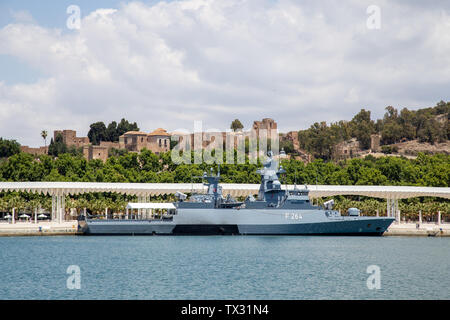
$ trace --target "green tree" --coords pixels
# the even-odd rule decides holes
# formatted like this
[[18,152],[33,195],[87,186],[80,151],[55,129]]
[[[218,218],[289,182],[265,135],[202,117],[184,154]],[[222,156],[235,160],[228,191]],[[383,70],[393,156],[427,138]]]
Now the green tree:
[[41,206],[41,201],[38,200],[40,199],[33,199],[26,202],[26,206],[29,212],[30,212],[34,215],[36,209],[39,209]]
[[64,143],[62,134],[58,133],[55,138],[55,140],[51,139],[51,141],[48,150],[48,154],[53,156],[56,157],[60,155],[61,154],[66,153],[68,149],[66,144]]
[[351,136],[356,137],[359,142],[362,149],[369,149],[371,141],[371,136],[375,131],[375,126],[374,122],[370,118],[371,112],[364,109],[361,109],[359,113],[354,116],[350,123],[351,131]]
[[0,167],[0,171],[4,180],[9,181],[42,181],[44,172],[42,164],[34,160],[34,158],[31,154],[23,153],[19,153],[12,156]]
[[117,125],[116,121],[112,121],[107,127],[106,130],[106,137],[105,137],[107,141],[115,142],[119,141],[119,137],[120,135],[118,134]]
[[122,149],[110,148],[108,151],[108,157],[116,157],[121,156],[129,152],[128,151],[127,149]]
[[236,120],[233,120],[230,127],[234,132],[242,130],[244,127],[240,121],[239,119],[234,119]]
[[146,149],[143,149],[139,155],[139,157],[138,162],[139,160],[141,170],[146,171],[151,171],[156,172],[160,171],[161,167],[159,159],[159,157],[151,151]]
[[118,125],[117,126],[117,137],[118,137],[129,131],[139,131],[139,127],[138,127],[136,122],[132,123],[131,123],[123,118],[122,118]]
[[438,122],[436,120],[432,119],[427,119],[429,120],[426,120],[422,128],[418,130],[417,136],[418,135],[419,142],[427,142],[431,144],[433,144],[439,140],[440,136],[439,128],[440,126]]
[[280,141],[280,149],[285,151],[286,154],[290,154],[294,153],[295,150],[294,149],[293,142],[291,141]]
[[391,144],[396,143],[400,141],[403,135],[402,128],[398,123],[394,122],[390,122],[386,124],[385,124],[382,131],[382,142],[385,144]]
[[99,145],[101,141],[107,141],[107,130],[105,124],[102,122],[97,122],[90,125],[90,129],[88,133],[88,137],[90,141],[93,145]]
[[411,111],[406,108],[403,108],[400,113],[399,118],[398,116],[398,121],[402,128],[402,134],[403,138],[405,138],[409,140],[415,139],[416,137],[416,128],[414,125],[415,120],[416,116],[415,112]]
[[0,137],[0,158],[5,157],[9,157],[20,152],[20,144],[14,140],[10,140],[4,139]]
[[136,122],[132,123],[122,118],[118,125],[116,121],[110,122],[106,128],[104,122],[96,122],[90,125],[90,129],[88,133],[88,136],[92,144],[96,145],[100,144],[100,141],[108,141],[115,142],[119,141],[119,137],[125,133],[129,131],[139,131],[139,127],[138,127]]
[[333,146],[341,139],[333,134],[325,122],[318,123],[316,122],[304,133],[301,134],[300,141],[303,141],[306,150],[312,153],[317,158],[326,159],[331,159],[333,152]]
[[13,208],[17,209],[16,214],[18,214],[18,211],[25,208],[26,207],[26,203],[24,199],[18,195],[14,195],[8,199],[8,206],[9,210],[12,210]]

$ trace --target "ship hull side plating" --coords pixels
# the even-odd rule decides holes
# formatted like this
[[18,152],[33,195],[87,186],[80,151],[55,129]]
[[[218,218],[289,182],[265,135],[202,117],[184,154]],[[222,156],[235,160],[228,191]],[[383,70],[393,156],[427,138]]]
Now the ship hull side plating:
[[[341,216],[340,212],[331,210],[332,206],[330,202],[324,203],[323,209],[311,204],[308,189],[282,190],[279,175],[287,172],[278,164],[278,160],[273,156],[273,152],[269,151],[262,169],[257,171],[261,176],[261,183],[257,198],[249,197],[243,202],[236,201],[229,195],[225,198],[219,185],[220,175],[220,167],[216,176],[212,174],[213,168],[209,176],[206,172],[200,177],[208,182],[204,184],[208,187],[206,194],[195,194],[191,196],[190,201],[184,201],[188,195],[177,192],[178,201],[172,205],[172,209],[177,209],[164,216],[160,211],[158,215],[163,220],[122,220],[86,221],[86,234],[163,234],[186,235],[231,235],[235,234],[244,235],[382,235],[394,220],[390,217],[359,217],[359,210],[349,210],[349,216]],[[142,217],[138,211],[137,217]],[[136,217],[134,214],[126,217]]]
[[382,235],[387,229],[394,219],[385,217],[350,217],[328,218],[325,211],[310,210],[257,210],[245,209],[241,210],[231,209],[213,209],[209,210],[187,209],[179,209],[178,214],[174,216],[173,221],[123,220],[103,220],[97,221],[87,220],[86,234],[102,234],[155,235]]
[[87,221],[86,225],[85,234],[92,235],[171,235],[175,225],[171,222],[159,222],[144,220],[138,221],[140,220],[102,220],[96,221],[90,220],[92,221]]

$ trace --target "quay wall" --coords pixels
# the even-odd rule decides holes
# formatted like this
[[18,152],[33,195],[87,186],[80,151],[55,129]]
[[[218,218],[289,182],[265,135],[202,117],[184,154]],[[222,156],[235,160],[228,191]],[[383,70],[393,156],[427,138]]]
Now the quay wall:
[[71,221],[65,221],[61,223],[55,222],[40,222],[36,223],[32,222],[17,222],[13,224],[6,222],[0,222],[0,236],[40,236],[63,235],[74,235],[81,234],[78,230],[78,221],[73,220]]
[[394,222],[383,235],[386,236],[423,236],[446,237],[450,237],[450,223],[443,223],[439,224],[433,223],[420,223],[422,224],[414,223],[400,223]]

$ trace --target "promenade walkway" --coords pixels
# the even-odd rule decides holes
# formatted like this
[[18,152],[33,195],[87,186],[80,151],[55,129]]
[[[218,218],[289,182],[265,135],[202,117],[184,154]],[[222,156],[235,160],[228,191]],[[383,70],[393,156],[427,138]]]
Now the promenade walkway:
[[13,224],[6,222],[0,222],[0,236],[26,236],[37,235],[35,236],[44,235],[73,235],[77,234],[78,230],[78,221],[74,220],[69,221],[63,221],[62,223],[56,222],[48,222],[50,221],[34,223],[34,221],[24,222],[17,222]]
[[431,223],[407,223],[401,222],[399,223],[395,222],[387,229],[389,230],[383,234],[389,236],[450,236],[450,223],[444,223],[438,224],[433,222]]

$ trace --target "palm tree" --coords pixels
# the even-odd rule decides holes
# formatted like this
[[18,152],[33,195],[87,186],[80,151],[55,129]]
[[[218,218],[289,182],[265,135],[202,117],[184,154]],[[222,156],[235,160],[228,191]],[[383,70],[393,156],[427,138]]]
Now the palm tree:
[[51,212],[52,206],[52,202],[50,197],[47,197],[43,196],[45,197],[40,197],[39,199],[42,210],[43,209],[48,210],[46,211]]
[[39,199],[35,199],[28,201],[25,205],[28,210],[32,213],[34,213],[35,209],[39,209],[41,207],[41,203],[40,203]]
[[41,136],[44,140],[45,146],[46,148],[46,139],[48,135],[48,132],[45,130],[44,129],[41,133]]
[[[69,214],[71,214],[71,209],[76,209],[76,212],[78,212],[78,201],[75,199],[71,197],[67,197],[66,200],[66,208],[69,209]],[[66,214],[65,212],[64,214]]]
[[29,212],[32,219],[37,213],[38,209],[40,209],[41,205],[40,201],[37,197],[37,199],[33,199],[25,203],[26,209],[28,209]]
[[77,209],[82,210],[84,210],[84,208],[88,209],[90,204],[89,201],[85,198],[79,198],[77,201]]
[[8,209],[8,201],[4,198],[0,198],[0,211],[3,212],[7,211]]
[[10,209],[15,208],[19,210],[25,208],[26,206],[26,204],[23,198],[19,196],[16,195],[11,197],[8,200],[8,209]]
[[105,200],[103,199],[94,199],[89,202],[89,207],[93,212],[94,213],[98,215],[102,215],[103,214],[105,209],[107,206],[107,204]]
[[126,206],[128,202],[122,199],[117,199],[114,201],[111,200],[113,199],[108,199],[107,204],[108,208],[111,209],[111,212],[117,214],[123,214],[125,211]]
[[10,209],[12,213],[12,209],[14,208],[17,209],[17,210],[14,215],[19,215],[20,210],[26,207],[26,204],[23,198],[17,195],[14,195],[8,199],[8,209]]

